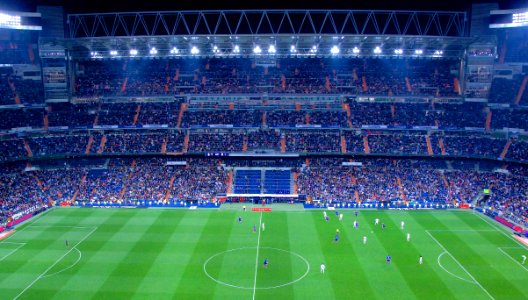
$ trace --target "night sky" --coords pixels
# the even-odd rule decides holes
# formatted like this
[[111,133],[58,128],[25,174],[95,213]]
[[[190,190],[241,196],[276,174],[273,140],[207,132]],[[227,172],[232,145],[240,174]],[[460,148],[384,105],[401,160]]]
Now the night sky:
[[493,1],[479,0],[375,0],[320,0],[316,1],[304,0],[254,0],[238,1],[218,0],[214,1],[209,0],[111,0],[27,0],[5,0],[0,3],[0,10],[35,11],[37,5],[59,5],[64,7],[67,13],[115,12],[136,11],[176,10],[235,9],[325,9],[331,8],[336,9],[384,9],[391,10],[395,9],[410,10],[451,10],[458,11],[468,9],[472,2],[498,2],[502,9],[528,7],[526,0],[497,0]]

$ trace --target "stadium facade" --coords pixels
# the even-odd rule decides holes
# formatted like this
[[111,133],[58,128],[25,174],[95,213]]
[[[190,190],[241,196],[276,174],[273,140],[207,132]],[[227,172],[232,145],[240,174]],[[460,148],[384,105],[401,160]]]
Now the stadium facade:
[[[25,188],[24,206],[10,205],[10,215],[50,202],[65,205],[101,205],[168,206],[194,205],[213,206],[219,201],[301,201],[310,204],[334,202],[349,207],[449,207],[478,204],[517,223],[526,224],[528,140],[528,58],[522,10],[502,12],[493,4],[478,4],[470,12],[311,10],[133,12],[67,15],[58,7],[41,7],[33,14],[6,12],[1,23],[1,123],[0,143],[6,188],[3,197],[17,203],[14,193]],[[490,22],[490,14],[503,16]]]

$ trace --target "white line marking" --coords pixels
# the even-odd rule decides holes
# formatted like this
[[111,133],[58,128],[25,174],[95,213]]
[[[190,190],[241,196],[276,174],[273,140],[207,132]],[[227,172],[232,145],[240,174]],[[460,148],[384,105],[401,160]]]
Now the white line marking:
[[12,299],[15,300],[19,298],[19,297],[39,280],[44,277],[45,274],[50,270],[74,249],[90,236],[92,234],[96,231],[98,227],[96,227],[68,251],[58,259],[49,267],[32,282],[23,290],[16,296]]
[[252,298],[253,300],[255,299],[256,291],[257,276],[258,270],[259,249],[260,243],[261,227],[262,221],[262,217],[263,213],[261,212],[259,221],[259,225],[258,227],[259,229],[258,234],[257,247],[255,265],[254,283],[253,288],[253,294]]
[[449,271],[442,265],[440,261],[441,257],[445,254],[447,254],[448,253],[444,251],[438,256],[437,261],[438,265],[446,272],[451,275],[463,281],[473,284],[475,284],[475,282],[468,280],[464,278],[458,276],[454,274]]
[[510,235],[505,232],[502,227],[498,227],[499,224],[490,223],[487,217],[484,217],[479,213],[475,211],[474,213],[482,219],[492,227],[496,229],[494,230],[497,231],[503,234],[515,242],[523,248],[525,249],[528,248],[528,247],[514,238]]
[[25,243],[5,243],[8,244],[19,244],[19,246],[4,256],[5,257],[0,258],[0,261],[2,261],[9,256],[25,245],[27,244]]
[[448,230],[429,230],[427,231],[434,232],[495,232],[498,231],[494,229],[484,230],[474,230],[470,229],[452,230],[446,229]]
[[36,228],[65,228],[84,229],[92,229],[95,227],[93,226],[77,226],[59,225],[30,225],[27,227]]
[[[524,270],[528,272],[528,270],[525,265],[521,264],[520,262],[515,259],[509,254],[503,250],[502,251],[501,247],[498,247],[498,249],[512,260],[515,262],[524,269]],[[504,247],[507,248],[512,248],[510,247]],[[523,249],[521,248],[515,248],[518,249]]]
[[82,256],[82,252],[76,248],[74,248],[78,253],[78,259],[71,265],[61,270],[51,274],[48,274],[42,277],[43,278],[45,278],[53,276],[61,273],[73,267],[81,260]]
[[1,241],[0,242],[0,243],[4,243],[7,240],[11,238],[16,235],[16,233],[22,232],[24,230],[29,227],[29,225],[36,223],[36,221],[40,220],[42,216],[53,210],[54,210],[54,207],[43,212],[32,218],[26,223],[24,223],[21,225],[20,226],[26,225],[26,226],[19,230],[18,229],[17,231],[15,226],[15,232]]
[[[292,255],[296,256],[303,261],[306,265],[306,270],[304,274],[298,278],[290,282],[274,286],[266,287],[258,287],[255,289],[261,290],[265,290],[279,288],[285,286],[291,285],[301,280],[308,275],[310,269],[310,265],[308,261],[304,257],[297,253],[291,251],[278,248],[270,247],[262,247],[260,248],[284,252],[289,253]],[[240,247],[242,248],[237,248],[224,251],[217,253],[210,257],[204,262],[203,267],[204,273],[212,280],[220,284],[231,287],[241,289],[250,290],[254,287],[248,287],[240,286],[221,281],[217,279],[210,275],[207,271],[207,266],[210,261],[216,257],[225,253],[248,249],[253,249],[257,247]]]
[[491,298],[489,299],[495,299],[469,272],[450,252],[427,230],[426,231],[426,232],[442,249],[449,254],[458,265],[464,270],[479,287]]

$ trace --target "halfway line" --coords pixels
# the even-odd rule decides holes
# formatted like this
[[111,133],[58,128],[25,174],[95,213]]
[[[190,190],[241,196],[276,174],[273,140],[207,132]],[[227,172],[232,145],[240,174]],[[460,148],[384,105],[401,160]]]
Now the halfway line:
[[262,212],[261,212],[259,221],[258,232],[257,248],[256,255],[255,268],[254,281],[253,294],[252,299],[254,300],[255,298],[256,290],[257,274],[258,268],[259,250],[260,238],[261,232],[262,216]]

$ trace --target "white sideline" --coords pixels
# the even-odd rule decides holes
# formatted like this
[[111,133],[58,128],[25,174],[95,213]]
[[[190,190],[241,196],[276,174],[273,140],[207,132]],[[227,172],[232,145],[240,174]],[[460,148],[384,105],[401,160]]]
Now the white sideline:
[[5,240],[0,241],[0,243],[5,243],[5,241],[11,238],[16,235],[16,233],[22,232],[23,231],[28,227],[35,223],[39,220],[41,219],[41,217],[49,212],[54,210],[54,208],[51,208],[39,214],[31,219],[25,224],[20,225],[20,226],[25,225],[27,225],[21,229],[17,231],[17,230],[12,234],[4,239]]
[[[526,271],[528,272],[528,270],[524,264],[523,266],[520,262],[513,258],[513,257],[503,250],[502,251],[502,247],[498,247],[498,249],[512,260],[518,264],[520,266]],[[503,247],[506,248],[511,248],[513,247]],[[519,249],[521,248],[512,248],[514,249]]]
[[500,224],[492,223],[491,224],[487,218],[482,216],[481,213],[475,212],[473,212],[477,215],[492,227],[496,229],[494,230],[497,231],[503,234],[515,242],[523,248],[527,249],[527,246],[523,244],[514,238],[510,235],[509,235],[504,231],[502,227],[496,226]]
[[449,254],[458,265],[468,274],[471,278],[491,299],[495,300],[495,299],[471,274],[446,248],[427,230],[426,231],[426,232],[442,249]]
[[5,242],[5,244],[18,244],[19,246],[4,256],[5,257],[0,258],[0,261],[2,261],[9,256],[25,245],[27,244],[25,243],[19,243],[9,242]]
[[17,299],[39,280],[44,277],[46,273],[50,270],[74,249],[78,246],[92,234],[99,228],[95,227],[95,228],[83,238],[68,251],[58,259],[49,267],[32,282],[25,288],[16,296],[12,299],[15,300]]
[[256,291],[257,276],[258,270],[259,249],[261,231],[262,217],[263,213],[261,211],[259,222],[258,228],[259,228],[258,234],[257,247],[255,265],[254,283],[253,288],[253,294],[252,298],[253,300],[255,299]]

